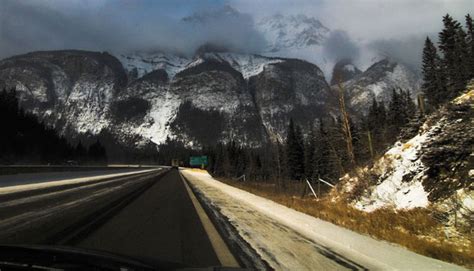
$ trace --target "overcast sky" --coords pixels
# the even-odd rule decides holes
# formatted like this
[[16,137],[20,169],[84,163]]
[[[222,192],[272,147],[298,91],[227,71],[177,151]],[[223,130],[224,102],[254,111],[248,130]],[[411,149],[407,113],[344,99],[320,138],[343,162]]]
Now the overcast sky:
[[[0,0],[0,58],[35,50],[68,49],[110,50],[155,49],[173,50],[189,54],[205,41],[220,42],[238,51],[253,52],[258,53],[264,46],[264,39],[253,28],[252,19],[257,20],[276,13],[287,14],[304,14],[315,17],[334,32],[331,41],[340,46],[327,54],[338,54],[337,50],[351,52],[358,55],[364,55],[363,51],[369,49],[389,52],[409,62],[418,56],[424,38],[430,34],[434,39],[441,28],[441,17],[448,13],[462,22],[466,13],[473,13],[474,0],[198,0]],[[179,22],[182,17],[195,13],[219,8],[225,5],[229,5],[249,16],[242,16],[237,19],[221,18],[201,29],[194,29]]]

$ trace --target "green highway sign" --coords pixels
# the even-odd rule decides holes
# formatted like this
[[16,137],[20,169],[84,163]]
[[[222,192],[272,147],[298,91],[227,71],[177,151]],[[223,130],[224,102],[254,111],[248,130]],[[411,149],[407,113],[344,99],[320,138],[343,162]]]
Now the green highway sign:
[[192,156],[191,155],[189,164],[192,166],[207,166],[208,164],[208,157],[206,156]]

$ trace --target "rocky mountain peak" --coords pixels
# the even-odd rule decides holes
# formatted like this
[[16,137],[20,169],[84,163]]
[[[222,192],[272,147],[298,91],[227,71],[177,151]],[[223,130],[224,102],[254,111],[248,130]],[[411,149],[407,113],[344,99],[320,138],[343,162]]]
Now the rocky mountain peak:
[[315,18],[307,16],[303,14],[293,15],[287,15],[277,14],[272,16],[264,18],[257,23],[257,28],[266,38],[269,44],[267,50],[270,52],[275,52],[283,50],[303,48],[321,45],[326,38],[330,30]]
[[362,73],[362,72],[359,68],[354,65],[351,59],[345,59],[339,60],[335,65],[333,69],[331,82],[331,85],[334,85],[340,82],[342,83],[352,79],[356,76]]

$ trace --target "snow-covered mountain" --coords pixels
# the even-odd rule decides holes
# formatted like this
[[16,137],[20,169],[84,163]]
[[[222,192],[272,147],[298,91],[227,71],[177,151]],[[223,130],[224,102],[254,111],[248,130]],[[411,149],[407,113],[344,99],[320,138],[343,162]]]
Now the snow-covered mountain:
[[397,89],[410,90],[414,99],[420,90],[421,80],[417,74],[406,66],[391,59],[384,59],[372,65],[365,71],[357,75],[350,80],[343,83],[344,88],[349,98],[349,106],[359,112],[367,112],[373,98],[380,102],[382,101],[387,105],[391,98],[392,89]]
[[309,17],[303,14],[293,15],[285,15],[277,14],[272,16],[264,18],[256,24],[257,29],[264,35],[268,43],[266,51],[274,53],[284,51],[292,51],[300,49],[305,49],[317,47],[320,47],[329,34],[330,30],[314,17]]
[[303,121],[316,114],[323,114],[321,109],[329,89],[321,71],[314,65],[303,61],[278,58],[272,58],[255,55],[231,53],[205,53],[187,60],[188,61],[178,69],[173,68],[173,72],[164,80],[152,80],[154,72],[146,75],[131,83],[123,94],[116,98],[120,101],[143,99],[151,101],[149,110],[145,117],[145,121],[127,121],[127,124],[122,126],[126,133],[136,133],[150,139],[157,144],[162,143],[168,138],[179,140],[191,146],[202,144],[209,144],[223,139],[235,141],[250,145],[258,145],[268,140],[282,140],[289,118],[293,117]]
[[105,130],[119,137],[122,142],[139,146],[151,141],[157,144],[164,143],[168,138],[180,141],[189,146],[196,146],[223,141],[233,140],[249,145],[259,145],[268,140],[282,140],[290,117],[302,123],[321,116],[329,88],[320,69],[316,66],[301,60],[265,57],[256,55],[229,53],[206,53],[190,58],[160,53],[136,53],[118,56],[121,61],[109,54],[80,51],[52,51],[48,52],[36,52],[10,58],[0,61],[0,86],[16,87],[23,108],[33,112],[65,134],[86,133],[97,134]]
[[[277,15],[265,18],[255,24],[251,18],[226,5],[222,10],[197,13],[182,19],[182,23],[202,27],[213,20],[223,20],[228,23],[247,22],[254,31],[258,31],[269,41],[264,55],[237,53],[218,44],[204,43],[192,57],[164,51],[151,51],[118,52],[112,54],[72,50],[43,52],[35,52],[0,60],[0,86],[17,87],[22,105],[26,109],[33,112],[65,134],[89,133],[97,134],[105,130],[120,136],[121,141],[141,146],[151,141],[159,145],[169,139],[180,140],[191,147],[226,140],[233,140],[250,145],[258,145],[269,140],[280,140],[284,138],[286,126],[291,117],[308,128],[309,123],[331,111],[333,96],[323,73],[319,67],[306,61],[280,57],[307,50],[320,51],[330,30],[314,18],[303,15]],[[419,87],[419,79],[410,69],[391,60],[383,59],[362,73],[351,61],[340,61],[333,69],[342,74],[345,88],[349,101],[348,105],[357,111],[364,112],[374,97],[387,103],[393,88],[410,89],[415,96]]]

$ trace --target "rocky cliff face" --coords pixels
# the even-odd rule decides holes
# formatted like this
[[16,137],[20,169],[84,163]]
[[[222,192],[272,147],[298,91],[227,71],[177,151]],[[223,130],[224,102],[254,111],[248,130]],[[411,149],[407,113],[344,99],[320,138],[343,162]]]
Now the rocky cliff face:
[[387,105],[390,101],[392,90],[397,89],[410,90],[413,98],[419,93],[421,81],[417,74],[404,65],[389,59],[384,59],[369,67],[366,71],[357,75],[343,84],[345,92],[349,99],[349,106],[359,112],[367,112],[373,98],[380,102],[382,101]]
[[286,60],[286,61],[270,65],[265,68],[263,72],[249,79],[249,86],[258,107],[258,111],[267,135],[274,140],[283,140],[287,133],[285,133],[290,117],[301,123],[306,127],[309,127],[315,119],[325,114],[325,107],[329,93],[329,88],[320,69],[310,63],[298,60]]
[[165,142],[167,138],[178,140],[189,146],[197,146],[230,140],[253,146],[259,145],[268,140],[280,140],[284,137],[286,125],[291,117],[298,121],[305,122],[324,114],[323,107],[329,88],[322,73],[317,66],[301,60],[262,57],[257,55],[224,53],[207,53],[191,58],[163,54],[131,55],[120,55],[120,61],[110,54],[80,51],[56,51],[52,52],[37,52],[14,57],[0,61],[0,85],[7,87],[17,87],[23,108],[33,112],[65,134],[86,133],[97,134],[106,129],[114,134],[124,143],[141,146],[150,141],[160,144]]
[[10,58],[0,61],[0,86],[9,88],[16,87],[22,105],[26,110],[34,112],[49,123],[57,127],[60,131],[65,132],[70,129],[76,132],[83,132],[90,131],[96,134],[109,125],[108,109],[114,98],[127,85],[127,77],[120,62],[114,57],[106,53],[100,53],[80,51],[56,51],[54,52],[36,52]]

